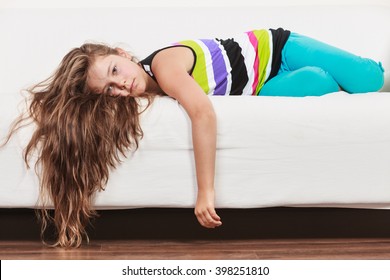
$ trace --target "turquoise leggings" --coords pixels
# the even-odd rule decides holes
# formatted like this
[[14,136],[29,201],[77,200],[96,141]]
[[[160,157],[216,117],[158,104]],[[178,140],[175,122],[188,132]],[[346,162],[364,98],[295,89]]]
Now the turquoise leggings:
[[381,64],[367,58],[363,58],[313,39],[292,32],[282,51],[282,60],[281,67],[277,75],[267,82],[262,88],[259,95],[270,96],[292,96],[296,97],[311,96],[318,96],[337,91],[343,90],[350,93],[360,93],[377,91],[383,86],[384,80],[384,70]]

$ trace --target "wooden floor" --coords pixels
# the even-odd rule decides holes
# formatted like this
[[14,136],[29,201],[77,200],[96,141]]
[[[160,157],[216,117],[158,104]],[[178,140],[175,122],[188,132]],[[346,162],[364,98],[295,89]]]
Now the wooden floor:
[[257,239],[235,240],[167,240],[94,240],[88,245],[84,245],[79,249],[47,248],[38,241],[7,240],[0,241],[0,259],[11,259],[15,260],[28,259],[43,259],[47,260],[58,259],[80,259],[129,260],[133,259],[142,260],[156,259],[161,260],[227,260],[231,259],[250,260],[262,259],[297,260],[346,260],[369,259],[390,259],[390,238],[333,239],[267,239],[263,240]]

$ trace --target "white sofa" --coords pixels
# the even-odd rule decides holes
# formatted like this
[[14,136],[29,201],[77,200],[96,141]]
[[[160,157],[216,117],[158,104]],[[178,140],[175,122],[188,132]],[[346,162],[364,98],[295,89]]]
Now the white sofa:
[[[390,93],[389,75],[386,71],[385,85],[381,92],[352,95],[340,92],[320,97],[292,98],[270,97],[210,97],[218,114],[218,137],[215,187],[217,208],[257,208],[277,206],[300,206],[390,209]],[[21,101],[20,90],[47,77],[55,68],[64,54],[70,49],[87,41],[97,41],[125,47],[141,58],[158,48],[180,39],[217,37],[224,38],[250,29],[281,27],[307,35],[381,62],[386,70],[390,69],[390,6],[300,6],[298,7],[188,8],[42,9],[0,9],[0,32],[2,39],[0,55],[1,66],[0,111],[0,136],[4,136],[12,119],[18,115],[17,105]],[[192,208],[196,197],[196,185],[190,133],[190,123],[184,111],[175,100],[159,97],[141,118],[145,136],[138,151],[130,155],[119,168],[112,173],[105,192],[98,193],[95,203],[97,209],[118,209],[154,207]],[[0,208],[36,208],[38,193],[38,181],[33,169],[26,170],[22,157],[22,150],[31,134],[31,126],[19,132],[6,147],[0,150]]]

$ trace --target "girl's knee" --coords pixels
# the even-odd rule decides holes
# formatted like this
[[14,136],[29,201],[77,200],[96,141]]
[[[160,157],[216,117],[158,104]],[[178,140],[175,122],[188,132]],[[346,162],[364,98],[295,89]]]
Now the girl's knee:
[[311,93],[310,95],[314,95],[318,96],[333,92],[336,92],[340,90],[340,87],[331,74],[321,68],[317,67],[307,66],[309,67],[304,67],[300,69],[304,74],[303,76],[304,80],[302,82],[303,87],[306,92]]
[[368,58],[363,66],[356,69],[351,69],[352,78],[347,82],[345,86],[343,85],[343,89],[350,93],[358,93],[373,92],[378,91],[383,87],[384,83],[384,70],[380,62],[378,63]]
[[334,79],[329,73],[318,67],[308,66],[296,70],[279,74],[267,83],[265,85],[259,95],[288,96],[300,97],[309,96],[318,96],[333,92],[339,91],[340,87]]

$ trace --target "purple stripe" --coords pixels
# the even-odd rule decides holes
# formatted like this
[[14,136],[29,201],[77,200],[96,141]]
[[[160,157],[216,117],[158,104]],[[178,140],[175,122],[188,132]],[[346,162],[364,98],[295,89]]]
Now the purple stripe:
[[212,40],[202,39],[204,40],[200,40],[207,46],[211,55],[214,78],[216,85],[216,87],[214,91],[214,95],[224,95],[226,94],[227,86],[227,78],[228,74],[226,69],[226,65],[223,57],[221,49],[220,49],[218,44],[213,40]]

